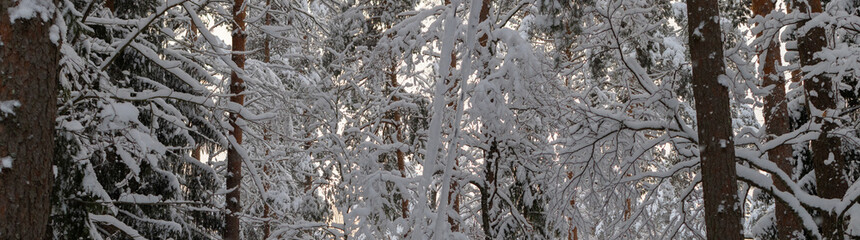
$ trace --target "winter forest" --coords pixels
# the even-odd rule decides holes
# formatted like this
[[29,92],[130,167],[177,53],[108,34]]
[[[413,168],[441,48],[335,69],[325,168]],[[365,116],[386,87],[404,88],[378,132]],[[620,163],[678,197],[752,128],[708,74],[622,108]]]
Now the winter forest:
[[860,239],[860,0],[0,0],[0,239],[568,239]]

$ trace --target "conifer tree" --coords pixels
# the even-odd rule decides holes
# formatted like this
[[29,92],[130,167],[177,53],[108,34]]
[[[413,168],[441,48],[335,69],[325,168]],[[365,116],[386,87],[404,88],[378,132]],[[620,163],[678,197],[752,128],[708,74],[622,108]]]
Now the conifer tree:
[[723,59],[723,42],[719,22],[719,10],[717,1],[697,0],[690,0],[687,5],[689,41],[693,73],[693,88],[696,104],[697,127],[705,210],[705,219],[708,239],[742,239],[741,213],[742,209],[737,196],[734,138],[731,126],[731,117],[727,81]]
[[51,162],[53,156],[54,121],[57,109],[55,102],[57,91],[59,47],[62,43],[60,37],[56,32],[57,1],[39,1],[36,6],[27,6],[15,1],[5,0],[0,2],[0,65],[0,186],[0,217],[4,223],[0,225],[0,238],[9,239],[43,239],[50,215],[50,195],[53,183],[53,172]]

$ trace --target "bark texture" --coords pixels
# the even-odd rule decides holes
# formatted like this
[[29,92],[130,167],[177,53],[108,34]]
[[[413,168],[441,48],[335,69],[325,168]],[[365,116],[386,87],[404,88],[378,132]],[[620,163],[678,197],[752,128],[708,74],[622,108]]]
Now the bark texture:
[[[764,105],[763,112],[768,141],[791,131],[790,121],[787,107],[784,77],[775,68],[781,63],[780,46],[776,34],[766,35],[760,33],[756,36],[763,42],[767,42],[767,46],[760,50],[758,61],[761,67],[762,87],[773,87],[770,93],[764,97]],[[799,218],[785,202],[777,201],[775,205],[775,214],[778,239],[795,239],[803,236]],[[782,144],[768,151],[768,159],[773,162],[783,171],[790,175],[793,171],[792,159],[792,145]],[[765,17],[774,10],[776,4],[774,0],[752,0],[752,11],[757,16]],[[778,190],[787,191],[787,186],[776,177],[772,177]]]
[[741,210],[737,197],[736,167],[728,89],[720,82],[720,78],[730,81],[725,76],[723,49],[719,19],[718,1],[704,0],[688,0],[688,20],[689,46],[692,62],[693,84],[698,130],[698,141],[700,152],[702,181],[704,197],[707,238],[717,240],[742,239]]
[[[836,114],[838,92],[835,89],[831,77],[824,74],[809,76],[808,69],[804,70],[803,83],[812,120],[816,124],[821,124],[821,133],[818,138],[811,141],[812,157],[816,180],[816,190],[819,197],[833,199],[841,199],[848,187],[847,181],[843,174],[844,165],[844,159],[841,149],[841,139],[837,136],[829,134],[839,126],[832,117]],[[802,68],[812,67],[820,62],[814,55],[822,50],[827,44],[825,28],[818,26],[814,26],[798,37],[798,51]],[[843,223],[836,213],[821,212],[822,221],[819,228],[824,239],[843,239],[844,233]],[[822,3],[818,0],[810,0],[806,1],[795,1],[792,7],[798,12],[810,16],[798,23],[798,29],[802,29],[811,18],[822,12]]]
[[17,101],[13,114],[0,112],[0,239],[44,239],[50,214],[50,196],[53,179],[52,163],[54,143],[54,128],[57,109],[56,105],[59,51],[59,44],[51,41],[50,28],[54,20],[45,21],[38,15],[28,19],[18,18],[12,23],[9,14],[9,9],[17,4],[11,0],[0,0],[0,102]]
[[[241,204],[240,187],[242,176],[242,157],[235,147],[229,147],[227,157],[227,167],[228,173],[226,179],[226,184],[229,191],[226,195],[226,205],[227,211],[224,235],[224,240],[239,240],[241,234],[239,214],[241,211]],[[239,68],[244,69],[245,57],[244,53],[246,40],[245,25],[244,20],[246,16],[244,8],[244,0],[235,0],[232,10],[233,17],[232,46],[233,53],[231,58]],[[245,89],[244,81],[235,70],[231,74],[230,94],[234,94],[230,97],[230,101],[240,105],[244,105],[244,95],[240,95]],[[235,112],[230,112],[229,119],[230,124],[233,129],[229,134],[235,138],[237,144],[241,144],[243,139],[243,131],[237,122],[241,116]]]

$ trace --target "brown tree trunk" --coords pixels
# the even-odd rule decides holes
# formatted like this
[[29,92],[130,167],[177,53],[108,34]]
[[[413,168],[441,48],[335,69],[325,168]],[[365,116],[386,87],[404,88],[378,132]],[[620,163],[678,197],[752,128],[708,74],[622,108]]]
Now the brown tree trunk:
[[[567,217],[570,226],[568,230],[568,240],[578,240],[578,230],[573,221],[572,217]],[[570,199],[569,203],[572,209],[576,209],[575,202],[576,197],[574,193],[574,196],[571,196],[571,201]],[[574,176],[574,174],[571,170],[567,172],[567,177],[568,181],[572,181]]]
[[[844,158],[841,151],[841,139],[837,136],[829,134],[839,125],[826,115],[834,116],[837,111],[837,99],[838,93],[835,89],[830,77],[825,74],[819,74],[814,76],[803,76],[803,83],[811,115],[811,120],[817,124],[821,124],[821,132],[818,138],[811,141],[812,157],[816,180],[816,191],[820,197],[831,199],[841,199],[848,188],[847,181],[842,172],[844,165]],[[821,51],[827,44],[826,40],[825,29],[819,25],[810,29],[802,36],[798,37],[798,51],[800,59],[801,67],[809,67],[819,63],[820,59],[815,58],[814,54]],[[843,222],[838,217],[838,213],[822,212],[821,235],[826,239],[840,239],[844,238]],[[810,17],[798,22],[798,28],[803,27],[809,19],[822,12],[822,6],[820,0],[810,0],[806,1],[794,1],[793,8],[800,13],[807,13]],[[807,70],[803,71],[804,75],[808,74]]]
[[742,239],[741,214],[741,207],[737,197],[736,167],[728,89],[719,82],[721,77],[729,80],[725,76],[723,49],[719,19],[718,1],[704,0],[688,0],[688,25],[689,41],[693,71],[693,87],[695,100],[701,165],[701,171],[705,209],[705,220],[708,239]]
[[[798,110],[802,111],[800,116],[791,119],[792,127],[792,131],[797,129],[804,124],[808,122],[810,114],[810,110],[808,106],[808,102],[806,102]],[[799,66],[791,71],[791,82],[796,83],[802,83],[803,73]],[[787,7],[787,12],[790,14],[794,12],[793,6],[791,2],[786,3]],[[789,65],[800,65],[799,61],[796,57],[788,62]],[[786,47],[786,51],[798,51],[796,44],[794,48],[790,48]],[[789,41],[797,41],[797,36],[790,36]],[[804,96],[804,100],[807,98]],[[808,150],[809,146],[806,146]]]
[[[305,185],[304,192],[307,193],[313,188],[313,184],[314,184],[312,176],[309,172],[308,174],[305,174]],[[313,159],[313,153],[311,152],[311,148],[313,141],[309,140],[304,143],[304,150],[308,152],[310,158]],[[311,135],[312,136],[310,131],[308,131],[305,136],[306,139],[311,139]],[[305,114],[307,114],[307,111],[305,111]]]
[[202,160],[201,159],[201,154],[202,146],[199,146],[199,145],[193,149],[191,154],[192,155],[190,156],[198,161]]
[[[264,220],[263,229],[263,239],[267,239],[271,236],[270,227],[270,220],[267,218],[270,218],[270,207],[268,201],[265,199],[263,199],[264,210],[263,215]],[[264,63],[270,63],[271,52],[270,43],[271,39],[268,33],[264,33],[265,36],[264,41]],[[272,17],[269,11],[271,7],[271,3],[270,0],[266,0],[265,26],[271,26]],[[264,162],[263,170],[266,175],[270,174],[269,172],[268,163],[269,162]],[[270,137],[268,133],[268,129],[264,129],[264,141],[269,141]],[[264,183],[264,191],[268,192],[270,187],[270,183],[268,181]],[[266,149],[266,160],[268,161],[269,149]]]
[[19,18],[12,22],[8,10],[16,5],[10,0],[0,0],[0,61],[0,104],[12,111],[0,110],[0,239],[44,239],[50,214],[50,194],[53,181],[52,164],[54,145],[54,129],[57,107],[56,103],[58,74],[59,43],[54,43],[49,36],[49,30],[53,23],[53,18],[46,23],[38,16],[27,19]]
[[[390,111],[390,117],[386,117],[389,123],[388,128],[394,131],[393,136],[387,136],[391,141],[393,143],[403,143],[405,139],[403,133],[402,114],[400,110],[396,108]],[[389,81],[388,86],[392,93],[392,102],[396,102],[402,100],[397,94],[399,83],[397,79],[398,64],[396,56],[392,55],[390,64],[388,67],[386,75]],[[395,155],[397,168],[400,173],[401,177],[406,177],[405,160],[405,153],[398,147],[395,151]],[[407,198],[407,193],[405,192],[400,194],[401,198],[400,201],[401,215],[404,219],[408,217],[408,208],[409,202]],[[389,35],[389,37],[394,37],[394,35]]]
[[480,201],[481,211],[481,222],[485,238],[487,240],[495,239],[495,235],[492,230],[490,214],[490,210],[493,209],[492,202],[493,200],[491,196],[494,194],[496,183],[496,175],[500,157],[500,153],[498,147],[498,143],[494,137],[490,141],[490,148],[485,153],[484,176],[485,177],[483,186],[479,186],[479,190],[481,195]]
[[[241,213],[240,188],[242,176],[242,157],[238,152],[235,146],[230,146],[228,150],[227,159],[227,172],[226,183],[228,192],[226,195],[226,205],[227,211],[224,235],[224,240],[239,240],[241,235],[239,214]],[[232,12],[233,16],[232,37],[232,60],[240,69],[244,69],[245,55],[244,56],[246,38],[244,18],[245,20],[244,0],[235,0]],[[240,78],[236,71],[232,71],[231,76],[230,93],[234,94],[230,97],[230,101],[242,106],[244,103],[244,95],[241,95],[245,88],[244,80]],[[231,112],[229,115],[229,121],[232,128],[230,135],[235,138],[237,144],[241,144],[243,137],[243,130],[236,122],[240,117],[238,112]]]
[[[271,38],[268,33],[264,33],[265,37],[264,42],[264,57],[263,61],[266,63],[270,62],[271,51],[270,46]],[[265,26],[270,26],[272,21],[272,17],[270,13],[269,14],[269,9],[271,6],[271,0],[266,0],[266,6],[267,8],[265,14]]]
[[111,11],[109,12],[115,13],[115,1],[113,0],[105,0],[104,7],[108,8]]
[[[452,207],[455,213],[459,215],[460,211],[460,204],[459,195],[456,193],[458,186],[457,180],[451,182],[450,187],[448,194],[448,202],[452,202]],[[451,232],[459,232],[459,221],[449,216],[448,221],[451,227]],[[455,159],[455,172],[459,167],[459,160]]]
[[[403,143],[404,139],[402,127],[402,117],[399,109],[394,109],[392,113],[391,125],[393,126],[395,133],[395,141],[398,143]],[[392,59],[393,61],[391,64],[388,75],[392,91],[398,91],[399,85],[397,78],[397,63],[396,59]],[[395,152],[397,167],[402,177],[406,178],[405,159],[405,154],[399,147]],[[401,193],[401,214],[404,219],[408,217],[408,208],[409,202],[406,198],[408,193]],[[393,93],[392,101],[396,102],[401,100],[396,93]]]
[[[263,199],[263,205],[264,209],[263,216],[264,221],[263,226],[263,239],[267,239],[271,236],[270,227],[270,208],[269,203],[267,199]],[[265,154],[266,158],[263,166],[263,171],[266,176],[271,175],[268,164],[269,158],[270,151],[267,147]],[[263,140],[267,142],[270,141],[270,137],[268,133],[268,130],[264,128],[263,131]],[[264,192],[268,193],[271,184],[268,180],[263,183]],[[263,195],[266,196],[266,194]]]
[[[770,93],[764,97],[764,106],[763,110],[767,136],[767,140],[772,140],[777,137],[790,132],[790,123],[786,101],[785,80],[781,73],[776,72],[776,66],[781,63],[780,44],[775,36],[763,36],[760,32],[756,38],[766,38],[768,43],[767,49],[760,49],[761,53],[758,59],[759,63],[762,67],[762,87],[772,86],[773,88]],[[777,201],[775,208],[776,225],[779,239],[792,239],[796,236],[802,236],[802,229],[797,215],[782,201]],[[792,156],[792,145],[782,144],[768,151],[768,158],[777,165],[780,169],[788,174],[792,173],[793,167],[790,160]],[[752,0],[752,11],[757,16],[765,17],[773,11],[776,5],[774,0]],[[773,178],[779,190],[786,191],[788,187],[774,176]]]
[[[495,137],[490,132],[484,135],[491,148],[485,152],[484,186],[480,190],[481,197],[480,201],[481,207],[482,227],[485,235],[485,239],[489,240],[495,238],[491,228],[489,212],[492,204],[490,196],[495,189],[493,188],[495,184],[495,169],[493,165],[498,163],[499,157],[498,144]],[[478,39],[479,45],[478,54],[478,58],[482,65],[478,76],[482,79],[489,75],[488,62],[482,60],[488,56],[481,56],[484,54],[489,54],[488,42],[489,38],[488,32],[483,32]],[[479,25],[483,24],[489,17],[490,0],[482,0],[481,8],[479,14]]]
[[[448,76],[444,82],[448,86],[446,94],[453,94],[456,88],[459,83],[459,79],[454,79],[453,73],[456,68],[456,53],[453,49],[450,55],[449,69]],[[455,213],[459,215],[460,211],[460,199],[457,193],[458,183],[457,178],[451,182],[450,187],[448,194],[448,202],[452,202],[452,207]],[[459,221],[449,216],[448,221],[452,232],[459,232],[460,230]],[[455,166],[454,170],[457,171],[459,168],[459,159],[455,159]],[[454,106],[455,110],[454,101],[447,103],[448,108]],[[452,1],[446,0],[444,2],[445,5],[450,5]],[[454,81],[452,86],[451,81]],[[452,97],[451,99],[457,99]]]
[[482,229],[484,233],[486,240],[489,240],[493,239],[492,234],[490,223],[490,219],[488,213],[490,209],[489,197],[490,193],[489,193],[488,189],[491,183],[487,183],[487,185],[479,186],[480,195],[481,219]]

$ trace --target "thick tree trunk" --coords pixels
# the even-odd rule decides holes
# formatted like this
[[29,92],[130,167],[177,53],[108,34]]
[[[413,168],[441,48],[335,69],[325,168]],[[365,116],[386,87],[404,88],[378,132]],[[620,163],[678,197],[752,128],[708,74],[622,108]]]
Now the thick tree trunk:
[[[781,73],[776,72],[776,66],[781,64],[780,45],[775,35],[763,36],[760,32],[756,38],[763,38],[768,42],[767,49],[760,49],[761,53],[758,60],[762,68],[762,83],[763,87],[772,86],[771,93],[764,97],[764,119],[766,127],[767,140],[772,140],[777,137],[790,132],[790,121],[786,101],[785,80]],[[800,222],[796,214],[783,201],[777,201],[775,208],[776,225],[779,239],[792,239],[803,236]],[[792,147],[788,144],[783,144],[768,151],[768,159],[778,165],[780,169],[788,174],[792,174],[793,166],[790,160],[792,156]],[[755,15],[765,17],[773,11],[776,5],[774,0],[752,0],[752,10]],[[788,187],[774,176],[774,180],[779,190],[786,191]]]
[[693,70],[693,87],[695,100],[701,165],[702,182],[704,194],[705,220],[708,239],[742,239],[741,214],[741,207],[737,197],[736,167],[728,89],[719,81],[730,81],[724,76],[725,71],[719,15],[718,1],[704,0],[688,0],[688,23],[689,41]]
[[[821,133],[818,138],[811,141],[811,148],[816,180],[816,191],[821,198],[841,199],[848,187],[847,181],[842,172],[844,165],[844,160],[841,149],[841,138],[830,133],[837,128],[837,124],[832,117],[837,114],[837,101],[838,93],[835,89],[830,77],[825,74],[819,74],[814,76],[803,76],[803,83],[812,121],[817,124],[821,124]],[[815,58],[814,54],[821,51],[827,45],[825,31],[822,26],[815,26],[798,38],[798,51],[802,67],[810,67],[819,63],[820,59]],[[838,213],[822,212],[822,222],[820,226],[822,236],[826,239],[843,239],[844,234],[843,223],[838,217]],[[798,28],[802,28],[809,19],[822,12],[822,6],[820,0],[808,0],[806,1],[795,1],[792,8],[801,13],[807,14],[810,16],[798,23]],[[804,75],[808,74],[808,71],[803,71]]]
[[[52,42],[49,30],[54,20],[44,21],[38,14],[31,18],[10,19],[9,10],[17,4],[10,0],[0,0],[0,61],[0,104],[4,109],[0,111],[0,239],[44,239],[50,214],[50,196],[53,179],[52,164],[54,145],[54,129],[57,107],[56,102],[58,73],[59,43]],[[53,11],[47,15],[53,17]]]
[[[238,153],[236,146],[232,146],[228,149],[227,162],[227,172],[226,183],[228,192],[226,196],[226,206],[228,213],[226,217],[226,222],[224,234],[224,240],[239,240],[241,235],[239,214],[241,213],[240,188],[242,176],[242,156]],[[246,38],[244,18],[245,20],[244,0],[235,0],[233,6],[232,59],[239,68],[244,69],[245,55],[244,56]],[[240,95],[245,90],[244,80],[240,78],[238,72],[234,71],[231,74],[230,94],[234,94],[230,97],[230,101],[240,105],[244,105],[244,95]],[[236,121],[240,118],[239,113],[231,112],[229,116],[229,121],[232,128],[230,135],[235,138],[237,144],[241,144],[243,137],[243,131]]]

